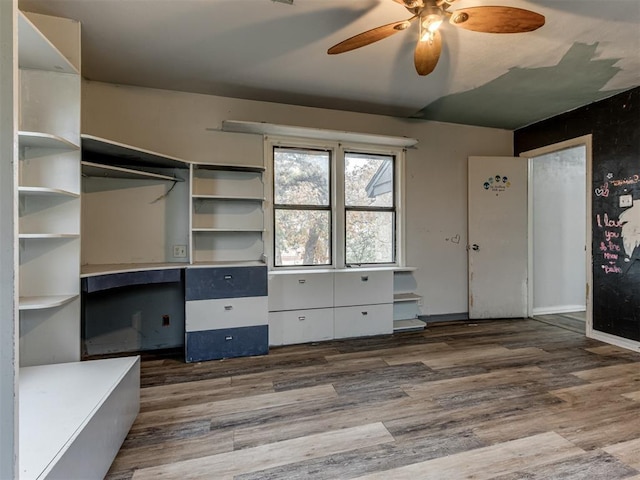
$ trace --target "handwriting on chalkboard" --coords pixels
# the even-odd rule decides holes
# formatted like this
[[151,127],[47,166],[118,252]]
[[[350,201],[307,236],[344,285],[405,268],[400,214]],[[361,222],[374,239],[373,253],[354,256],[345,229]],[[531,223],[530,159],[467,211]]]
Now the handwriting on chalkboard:
[[618,274],[622,273],[622,268],[618,265],[619,255],[621,251],[620,238],[620,234],[621,222],[617,219],[611,218],[608,213],[600,214],[596,214],[596,222],[597,226],[602,232],[602,239],[599,244],[599,250],[602,254],[603,263],[600,266],[605,274]]

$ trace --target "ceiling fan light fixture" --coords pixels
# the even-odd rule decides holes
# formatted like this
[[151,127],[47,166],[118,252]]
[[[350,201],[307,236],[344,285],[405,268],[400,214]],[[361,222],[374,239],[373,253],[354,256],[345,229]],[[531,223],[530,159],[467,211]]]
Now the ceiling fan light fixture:
[[441,25],[443,21],[442,15],[438,13],[433,13],[425,16],[421,18],[421,26],[420,41],[426,41],[430,40]]

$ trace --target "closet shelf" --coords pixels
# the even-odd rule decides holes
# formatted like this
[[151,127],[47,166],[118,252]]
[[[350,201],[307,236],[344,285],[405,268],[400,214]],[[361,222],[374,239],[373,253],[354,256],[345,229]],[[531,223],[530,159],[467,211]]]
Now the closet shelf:
[[90,177],[116,178],[125,179],[148,179],[179,182],[183,182],[183,179],[173,176],[160,174],[128,168],[95,163],[83,161],[81,163],[83,176]]
[[39,187],[19,186],[18,189],[20,195],[31,196],[66,196],[74,198],[78,198],[81,196],[79,194],[65,190],[53,188],[45,187]]
[[19,233],[19,239],[39,239],[60,238],[78,238],[80,234],[56,233]]
[[46,38],[22,12],[18,12],[18,56],[19,68],[50,71],[64,73],[79,74],[78,69]]
[[35,310],[52,308],[60,306],[70,302],[79,297],[78,293],[73,295],[59,295],[39,296],[19,297],[19,310]]
[[106,139],[86,134],[81,134],[83,157],[98,160],[102,163],[113,165],[142,168],[188,168],[189,162],[178,158]]
[[258,233],[262,233],[266,230],[259,228],[192,228],[192,232],[197,233],[234,233],[238,232],[249,233],[253,232]]
[[261,173],[265,171],[265,167],[257,165],[235,164],[204,164],[200,163],[198,164],[194,164],[194,169],[209,170],[236,171]]
[[57,135],[42,132],[24,131],[18,131],[19,146],[22,147],[39,148],[72,151],[78,150],[80,146],[68,140]]
[[265,200],[265,198],[260,196],[236,196],[214,195],[207,195],[195,194],[191,196],[193,199],[202,200],[214,200],[237,201],[250,201],[261,202]]

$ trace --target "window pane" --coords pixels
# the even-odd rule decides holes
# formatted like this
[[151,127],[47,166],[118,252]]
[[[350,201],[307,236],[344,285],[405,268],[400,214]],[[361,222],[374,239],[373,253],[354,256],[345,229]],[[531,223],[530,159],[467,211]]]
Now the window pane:
[[284,148],[274,148],[274,204],[284,205],[329,206],[329,174],[330,156],[329,152],[310,150],[304,150]]
[[364,207],[368,206],[387,207],[393,207],[394,172],[392,156],[364,154],[345,153],[345,206],[357,206]]
[[329,235],[330,211],[304,210],[287,210],[275,210],[275,266],[296,265],[323,265],[330,264],[330,248]]
[[346,211],[346,247],[345,258],[347,264],[386,263],[394,262],[394,212],[366,211]]

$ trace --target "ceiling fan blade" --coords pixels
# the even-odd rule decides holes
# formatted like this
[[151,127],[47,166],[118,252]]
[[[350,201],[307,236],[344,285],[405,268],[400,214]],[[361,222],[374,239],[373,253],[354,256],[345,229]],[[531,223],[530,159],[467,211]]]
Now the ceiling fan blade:
[[438,62],[440,56],[442,45],[440,32],[436,30],[430,39],[424,41],[418,40],[414,54],[414,62],[417,73],[422,76],[430,74],[435,68]]
[[424,6],[424,1],[422,0],[394,0],[395,2],[400,4],[406,8],[412,9],[413,8],[419,8]]
[[328,50],[327,54],[338,54],[350,51],[370,44],[383,39],[408,28],[410,24],[416,17],[415,16],[407,20],[392,23],[369,30],[354,36],[335,45]]
[[491,33],[518,33],[534,31],[544,25],[545,21],[545,17],[538,13],[523,9],[511,7],[495,6],[482,6],[459,9],[453,12],[450,19],[450,23],[454,25],[471,31]]

